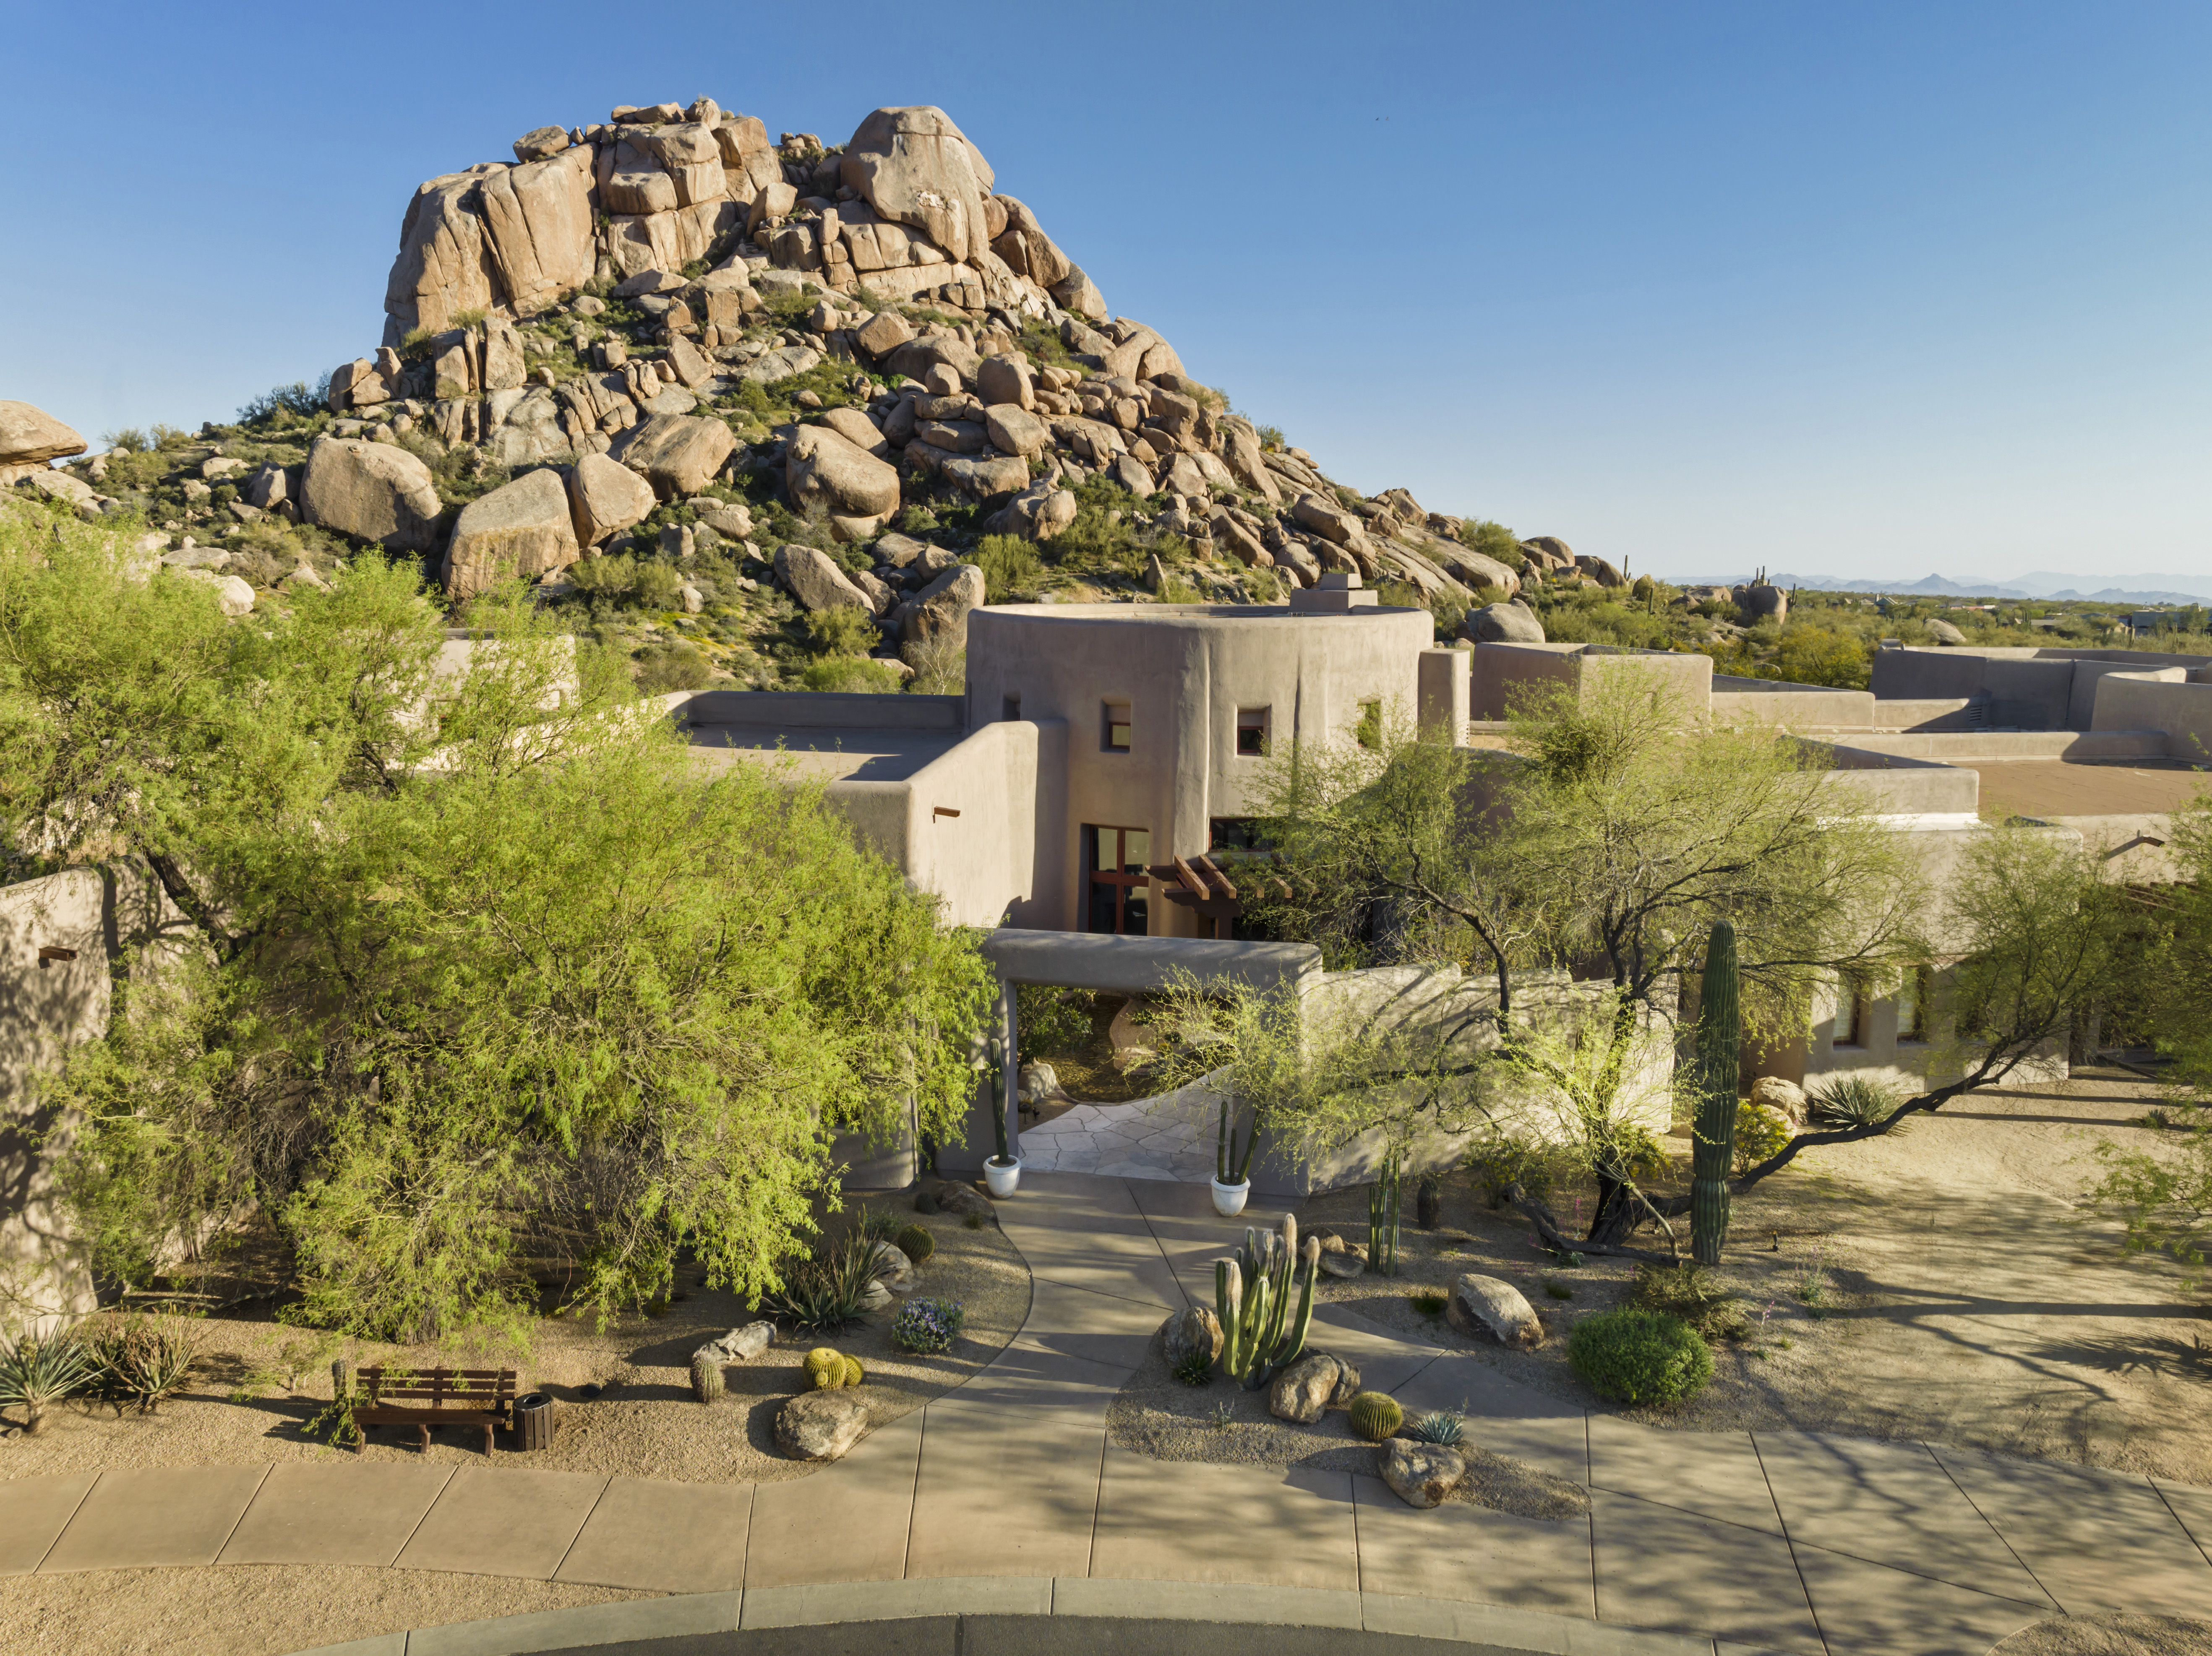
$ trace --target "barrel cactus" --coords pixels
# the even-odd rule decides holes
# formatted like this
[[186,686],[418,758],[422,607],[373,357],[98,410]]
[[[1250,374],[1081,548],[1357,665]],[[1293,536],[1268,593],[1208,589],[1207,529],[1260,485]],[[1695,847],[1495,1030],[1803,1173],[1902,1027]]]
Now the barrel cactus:
[[802,1364],[811,1390],[836,1389],[844,1384],[846,1357],[836,1350],[825,1347],[813,1349],[805,1354]]
[[701,1354],[694,1356],[690,1364],[691,1382],[695,1395],[702,1404],[711,1404],[723,1395],[725,1387],[723,1368],[720,1359],[710,1355]]
[[843,1360],[842,1383],[844,1387],[856,1387],[865,1383],[866,1374],[863,1365],[856,1356],[846,1356]]
[[913,1265],[920,1265],[933,1257],[935,1247],[933,1236],[927,1228],[915,1225],[908,1225],[898,1231],[892,1240],[895,1244]]
[[1740,982],[1733,926],[1723,919],[1712,925],[1704,968],[1697,1033],[1696,1099],[1692,1186],[1692,1254],[1699,1265],[1717,1265],[1729,1224],[1729,1193],[1727,1186],[1735,1148],[1741,1034]]
[[1404,1422],[1401,1406],[1386,1393],[1363,1391],[1352,1398],[1348,1410],[1350,1423],[1356,1434],[1371,1442],[1380,1442],[1392,1436]]

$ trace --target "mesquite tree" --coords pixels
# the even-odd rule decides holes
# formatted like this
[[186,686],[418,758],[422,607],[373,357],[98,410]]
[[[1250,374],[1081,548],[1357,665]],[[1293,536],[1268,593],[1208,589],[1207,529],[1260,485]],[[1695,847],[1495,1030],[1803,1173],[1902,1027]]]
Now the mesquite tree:
[[1738,1101],[1741,1025],[1738,974],[1734,927],[1725,919],[1716,921],[1711,930],[1702,980],[1696,1042],[1694,1143],[1692,1193],[1692,1254],[1698,1264],[1717,1265],[1728,1228],[1729,1197],[1726,1181],[1731,1168]]

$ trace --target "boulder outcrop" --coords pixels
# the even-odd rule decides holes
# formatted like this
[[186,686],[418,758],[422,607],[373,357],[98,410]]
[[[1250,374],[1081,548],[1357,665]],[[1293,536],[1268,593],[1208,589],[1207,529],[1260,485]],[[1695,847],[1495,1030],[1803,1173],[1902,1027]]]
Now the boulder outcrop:
[[578,560],[580,550],[569,493],[555,470],[542,468],[527,473],[465,506],[454,524],[446,560],[445,585],[452,597],[466,597],[486,591],[507,580],[556,573]]
[[441,507],[428,467],[411,452],[395,445],[326,436],[318,438],[310,451],[302,484],[301,510],[306,521],[398,551],[428,552],[434,545]]

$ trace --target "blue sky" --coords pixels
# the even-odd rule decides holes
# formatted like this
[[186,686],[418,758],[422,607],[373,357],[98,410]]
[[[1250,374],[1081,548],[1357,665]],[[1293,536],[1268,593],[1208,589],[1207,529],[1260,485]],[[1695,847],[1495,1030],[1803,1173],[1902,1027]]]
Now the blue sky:
[[2211,9],[2201,4],[1753,4],[801,7],[657,10],[607,5],[18,9],[9,26],[19,159],[0,179],[11,245],[0,264],[0,396],[33,401],[85,431],[227,416],[254,391],[320,372],[374,345],[402,209],[422,178],[496,159],[529,127],[600,119],[611,105],[700,96],[836,142],[879,104],[942,105],[1120,311],[1160,329],[1192,370],[1364,491],[1404,484],[1431,508],[1487,515],[1660,574],[1769,567],[1846,576],[2212,573]]

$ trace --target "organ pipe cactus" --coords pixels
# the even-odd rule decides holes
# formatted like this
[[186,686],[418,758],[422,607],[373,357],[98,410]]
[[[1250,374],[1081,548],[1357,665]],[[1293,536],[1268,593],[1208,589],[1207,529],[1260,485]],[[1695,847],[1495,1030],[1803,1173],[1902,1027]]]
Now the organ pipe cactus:
[[1395,1149],[1386,1158],[1378,1176],[1370,1188],[1369,1268],[1378,1274],[1396,1275],[1400,1237],[1401,1154]]
[[1249,1389],[1256,1389],[1302,1352],[1310,1325],[1320,1250],[1318,1238],[1308,1238],[1301,1249],[1294,1216],[1285,1215],[1279,1230],[1263,1233],[1249,1228],[1237,1257],[1216,1260],[1217,1313],[1224,1335],[1221,1362],[1224,1371]]
[[1740,980],[1733,927],[1725,919],[1712,925],[1702,980],[1694,1074],[1696,1097],[1692,1191],[1692,1253],[1698,1264],[1717,1265],[1729,1224],[1729,1192],[1726,1181],[1731,1169],[1737,1113],[1741,1035]]

